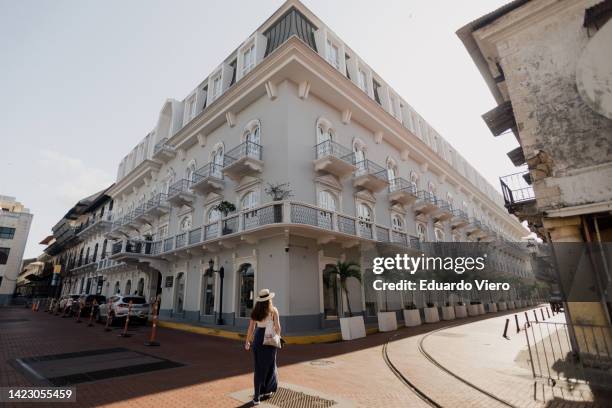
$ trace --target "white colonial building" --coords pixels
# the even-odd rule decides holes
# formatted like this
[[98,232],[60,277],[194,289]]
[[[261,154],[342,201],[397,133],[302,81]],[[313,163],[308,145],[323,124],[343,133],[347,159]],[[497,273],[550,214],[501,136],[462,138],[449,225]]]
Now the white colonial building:
[[[300,2],[289,0],[182,100],[167,99],[153,128],[119,164],[116,182],[106,193],[114,203],[112,223],[105,224],[103,235],[90,235],[99,247],[106,241],[110,252],[102,269],[81,265],[101,282],[102,294],[143,292],[148,298],[160,293],[162,318],[212,325],[221,317],[226,327],[245,327],[256,291],[267,286],[277,293],[275,300],[288,332],[311,330],[337,325],[337,317],[345,312],[345,296],[323,282],[323,268],[339,259],[358,260],[366,274],[368,266],[362,250],[381,242],[411,249],[426,241],[498,241],[498,269],[517,276],[530,275],[527,259],[515,243],[528,233],[503,207],[503,199],[483,177],[330,29]],[[367,313],[365,291],[356,280],[348,285],[353,312]],[[267,184],[290,183],[292,196],[278,202],[265,192]],[[216,208],[222,200],[233,204],[236,209],[225,214]],[[77,279],[80,290],[87,280]],[[367,306],[375,312],[376,304]]]

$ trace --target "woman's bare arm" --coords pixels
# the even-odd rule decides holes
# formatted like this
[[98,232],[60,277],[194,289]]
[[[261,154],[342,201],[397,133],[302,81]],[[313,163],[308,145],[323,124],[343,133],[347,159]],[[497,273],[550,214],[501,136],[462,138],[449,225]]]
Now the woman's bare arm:
[[250,344],[252,340],[255,323],[253,320],[250,320],[245,341],[245,349],[249,350],[248,349],[250,348]]
[[275,307],[273,316],[274,326],[275,332],[279,335],[281,335],[281,328],[279,316],[278,311]]

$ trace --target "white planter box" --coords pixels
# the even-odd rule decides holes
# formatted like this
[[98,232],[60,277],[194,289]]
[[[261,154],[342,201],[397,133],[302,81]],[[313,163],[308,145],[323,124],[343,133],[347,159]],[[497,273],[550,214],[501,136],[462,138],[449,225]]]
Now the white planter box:
[[510,310],[514,310],[515,308],[515,303],[514,301],[511,301],[507,302],[507,308]]
[[377,312],[379,332],[387,332],[397,330],[397,318],[395,312]]
[[498,302],[497,306],[499,311],[503,311],[507,310],[507,306],[506,302]]
[[420,313],[418,309],[411,309],[409,310],[405,309],[404,311],[403,309],[404,322],[406,327],[411,327],[421,325],[421,320]]
[[443,306],[442,309],[442,320],[454,320],[455,318],[455,311],[453,306]]
[[352,317],[348,317],[340,318],[340,322],[342,337],[343,340],[351,340],[366,337],[365,325],[364,321],[363,316],[354,316]]
[[479,314],[481,314],[481,315],[486,313],[484,303],[483,305],[482,303],[478,305]]
[[467,306],[469,316],[475,316],[479,315],[479,308],[477,304],[471,304]]
[[487,308],[489,313],[493,313],[497,312],[497,307],[496,303],[489,303],[487,306]]
[[456,318],[463,318],[467,317],[467,309],[466,305],[455,305],[454,308]]
[[423,309],[424,311],[425,322],[428,323],[432,323],[439,322],[440,320],[439,315],[438,308],[434,306],[435,307],[427,307]]

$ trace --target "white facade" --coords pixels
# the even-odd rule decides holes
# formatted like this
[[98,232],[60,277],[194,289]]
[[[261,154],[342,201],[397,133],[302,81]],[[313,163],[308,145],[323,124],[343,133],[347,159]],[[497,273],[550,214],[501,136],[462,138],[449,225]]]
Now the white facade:
[[17,278],[21,270],[22,261],[33,215],[20,203],[16,201],[14,197],[0,196],[0,306],[8,305],[16,288]]

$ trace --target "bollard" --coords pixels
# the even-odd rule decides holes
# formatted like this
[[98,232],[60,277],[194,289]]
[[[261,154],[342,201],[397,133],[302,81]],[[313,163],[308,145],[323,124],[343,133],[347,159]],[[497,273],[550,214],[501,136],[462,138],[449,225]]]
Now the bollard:
[[509,323],[509,319],[506,319],[505,326],[504,330],[503,337],[509,340],[509,337],[507,335],[507,331]]
[[160,344],[156,339],[156,332],[158,316],[158,310],[159,300],[157,299],[154,303],[153,307],[152,320],[152,326],[151,333],[149,341],[144,343],[145,346],[160,346]]
[[530,327],[529,319],[528,316],[527,311],[524,312],[526,321],[526,327]]
[[534,309],[533,312],[535,318],[535,322],[537,323],[539,322],[536,309]]
[[128,307],[128,312],[126,318],[124,327],[123,331],[119,334],[119,337],[129,337],[132,335],[128,334],[128,329],[131,311],[132,309],[132,301],[130,300]]
[[514,315],[515,319],[516,327],[516,332],[519,333],[520,331],[518,316],[517,314]]
[[82,305],[79,299],[78,307],[77,318],[76,323],[82,323],[81,318]]
[[542,318],[542,322],[543,321],[547,320],[545,319],[544,310],[542,309],[540,309]]
[[546,309],[549,320],[551,318],[550,309],[548,307]]
[[112,324],[113,317],[111,313],[111,310],[110,303],[108,303],[107,316],[106,320],[105,329],[103,329],[107,332],[111,331],[113,329],[109,326]]
[[89,319],[88,327],[92,327],[94,326],[93,321],[94,311],[96,304],[97,306],[97,301],[94,299],[92,303],[91,308]]
[[35,309],[35,303],[36,302],[32,301],[31,309],[32,313]]

